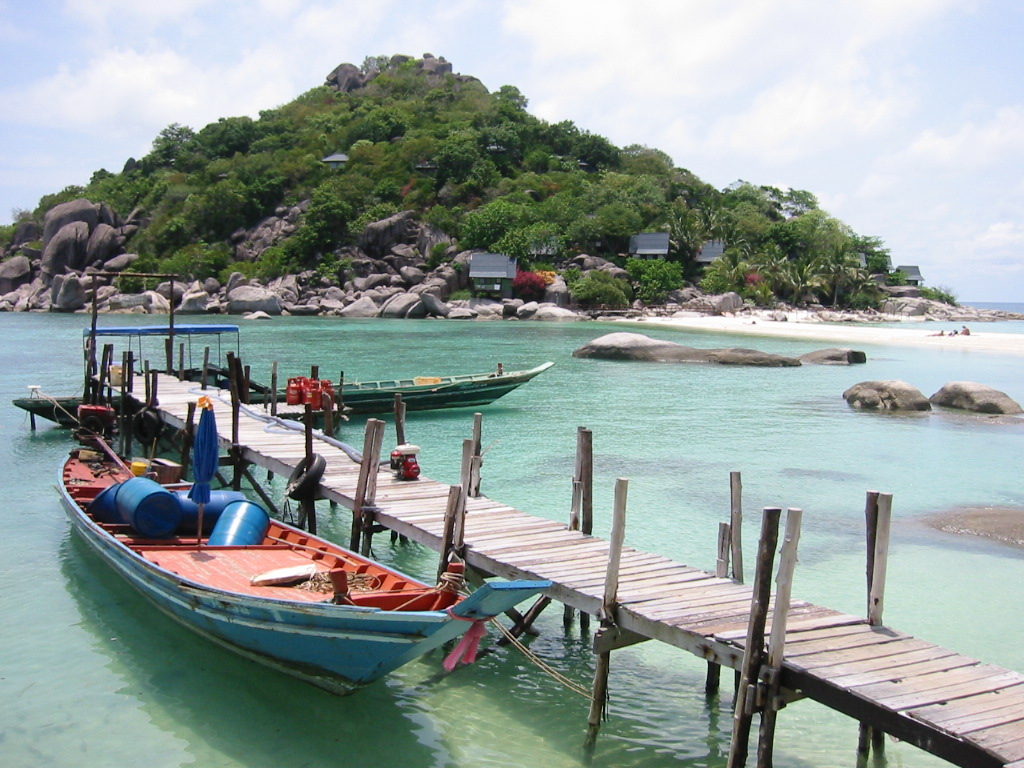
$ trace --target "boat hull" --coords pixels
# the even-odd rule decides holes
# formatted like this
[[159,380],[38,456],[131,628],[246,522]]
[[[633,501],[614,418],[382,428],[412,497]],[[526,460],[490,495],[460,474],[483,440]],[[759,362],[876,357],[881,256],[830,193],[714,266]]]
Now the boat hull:
[[336,693],[347,693],[382,676],[465,632],[472,621],[493,616],[549,586],[547,582],[506,582],[475,593],[448,611],[392,611],[329,603],[301,603],[248,596],[207,587],[156,566],[113,537],[90,519],[61,485],[62,503],[75,531],[104,562],[160,610],[188,628],[244,656]]

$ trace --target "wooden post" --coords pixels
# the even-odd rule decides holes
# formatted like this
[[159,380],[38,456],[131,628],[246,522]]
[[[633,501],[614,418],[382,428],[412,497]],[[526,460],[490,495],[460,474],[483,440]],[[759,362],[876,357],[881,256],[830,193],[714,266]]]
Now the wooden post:
[[[304,438],[305,458],[307,465],[311,467],[314,455],[313,446],[313,418],[311,405],[307,402],[304,407]],[[313,534],[317,534],[317,524],[315,502],[312,492],[300,500],[300,504],[302,511],[302,517],[305,521],[307,530]]]
[[730,494],[731,504],[730,519],[731,543],[732,579],[743,584],[744,578],[742,543],[742,484],[740,471],[732,471],[730,475]]
[[170,376],[174,375],[174,346],[173,335],[171,334],[164,340],[165,352],[165,372]]
[[319,378],[319,365],[311,365],[311,369],[310,378],[315,380]]
[[251,365],[245,365],[242,370],[242,385],[241,389],[242,397],[242,402],[248,405],[251,401],[250,385],[251,379]]
[[324,425],[323,430],[325,434],[333,436],[335,427],[334,422],[333,400],[327,392],[322,393],[322,405]]
[[366,425],[363,450],[353,507],[353,521],[349,549],[369,552],[373,515],[372,509],[375,499],[376,486],[380,460],[380,452],[383,438],[384,422],[378,419],[369,419]]
[[[626,520],[626,506],[628,490],[628,480],[618,477],[615,487],[612,529],[609,544],[609,554],[601,612],[601,628],[610,628],[615,626],[615,617],[620,560],[623,546]],[[598,654],[588,724],[586,747],[593,749],[601,722],[606,712],[608,696],[608,677],[610,669],[610,650]]]
[[132,394],[134,386],[134,354],[132,350],[127,350],[127,392]]
[[206,346],[204,349],[204,354],[202,371],[201,376],[201,387],[204,391],[207,388],[209,367],[210,347]]
[[[569,522],[567,528],[572,531],[578,531],[580,527],[580,513],[582,494],[582,482],[574,478],[573,483]],[[575,615],[575,610],[571,605],[565,604],[563,612],[563,624],[566,629],[570,627]]]
[[271,374],[270,395],[270,411],[271,415],[276,417],[277,413],[278,378],[278,362],[274,361],[272,364]]
[[781,509],[765,507],[763,513],[748,627],[738,690],[734,708],[732,738],[727,766],[731,768],[742,768],[746,762],[752,717],[756,704],[757,678],[764,659],[764,638],[771,587],[771,580]]
[[[722,522],[719,527],[718,546],[716,564],[716,578],[728,578],[728,571],[731,541],[730,530],[730,524]],[[720,689],[720,679],[721,665],[715,662],[708,661],[705,688],[705,694],[712,695]]]
[[131,453],[131,419],[128,408],[127,395],[129,388],[129,381],[132,374],[131,355],[130,351],[123,351],[122,356],[122,379],[120,389],[119,416],[119,428],[121,440],[121,456],[130,457]]
[[179,343],[178,366],[177,372],[179,381],[185,381],[185,344],[183,343]]
[[463,446],[460,476],[460,484],[462,485],[464,498],[468,497],[472,481],[473,455],[473,441],[471,438],[463,439]]
[[149,371],[151,380],[149,392],[149,397],[148,404],[152,407],[159,407],[158,390],[158,371],[154,370]]
[[193,444],[195,425],[196,402],[190,400],[187,404],[187,411],[186,424],[183,431],[181,456],[182,474],[182,478],[186,477],[189,469],[191,449]]
[[470,484],[468,492],[468,496],[478,498],[481,494],[480,490],[481,480],[482,458],[482,427],[483,413],[474,413],[474,420],[472,436],[472,453],[470,461]]
[[461,498],[461,486],[454,485],[449,487],[449,493],[445,513],[439,562],[437,573],[438,581],[441,575],[447,568],[454,541],[454,532],[459,503]]
[[396,445],[402,445],[406,443],[406,434],[405,430],[406,418],[406,406],[400,393],[395,393],[394,398],[395,430],[396,432]]
[[[593,531],[593,435],[590,429],[579,426],[577,436],[576,468],[574,479],[579,481],[581,486],[580,527],[581,532],[587,535],[592,535]],[[581,632],[589,631],[590,621],[590,616],[585,612],[580,612],[579,619]]]
[[105,344],[102,349],[100,367],[98,373],[94,402],[97,404],[104,404],[104,394],[107,383],[107,379],[109,372],[109,368],[112,363],[113,348],[113,344]]
[[778,710],[781,708],[779,692],[782,662],[784,658],[785,637],[792,590],[792,583],[797,557],[797,550],[801,531],[802,509],[788,508],[786,527],[780,555],[779,569],[776,579],[777,585],[771,632],[769,637],[766,668],[762,675],[765,693],[760,723],[757,758],[758,768],[772,768],[774,736]]
[[[866,525],[866,561],[867,611],[868,623],[873,626],[881,626],[884,603],[884,594],[891,521],[892,494],[868,491],[866,495],[865,515]],[[884,733],[862,722],[860,725],[857,750],[859,755],[864,756],[868,755],[872,745],[879,756],[884,750]]]
[[344,412],[344,399],[343,395],[344,379],[344,372],[339,370],[339,376],[338,385],[336,389],[337,403],[338,412],[340,417]]

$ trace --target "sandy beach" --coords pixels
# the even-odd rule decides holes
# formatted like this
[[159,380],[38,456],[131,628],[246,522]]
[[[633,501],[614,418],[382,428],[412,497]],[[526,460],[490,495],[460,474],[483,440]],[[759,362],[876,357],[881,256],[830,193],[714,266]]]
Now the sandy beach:
[[650,317],[639,319],[623,319],[615,322],[647,328],[669,328],[733,334],[751,337],[768,337],[832,342],[845,347],[868,345],[912,346],[945,351],[963,351],[1018,356],[1024,356],[1024,334],[986,332],[972,326],[970,335],[937,336],[933,323],[907,323],[907,327],[880,327],[862,324],[840,324],[801,319],[798,314],[786,321],[780,321],[749,315],[734,316]]

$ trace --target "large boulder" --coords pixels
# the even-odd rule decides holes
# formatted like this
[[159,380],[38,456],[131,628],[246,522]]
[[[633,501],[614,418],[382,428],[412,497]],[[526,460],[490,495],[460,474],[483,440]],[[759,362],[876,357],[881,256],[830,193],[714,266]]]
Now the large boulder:
[[279,315],[281,311],[281,305],[279,297],[268,289],[256,286],[246,285],[240,285],[227,293],[228,313],[233,314],[240,314],[263,311],[271,315]]
[[350,92],[363,87],[366,82],[366,77],[359,68],[350,63],[343,63],[331,72],[326,78],[325,85],[336,89],[342,92]]
[[800,361],[794,358],[741,348],[723,349],[700,349],[651,338],[642,334],[623,332],[615,332],[598,338],[572,352],[574,357],[657,362],[693,362],[766,367],[800,367]]
[[377,317],[379,313],[379,308],[372,298],[367,296],[363,296],[347,306],[339,312],[340,316],[351,318],[368,318]]
[[20,286],[32,281],[32,271],[30,259],[23,255],[16,255],[0,264],[0,294],[5,294],[14,290]]
[[66,224],[49,239],[42,253],[41,269],[43,273],[51,278],[56,275],[64,273],[68,268],[75,269],[81,269],[84,265],[87,245],[89,238],[89,226],[83,221],[74,221]]
[[385,219],[368,224],[359,239],[359,248],[372,257],[380,258],[389,253],[393,246],[406,242],[418,235],[414,211],[409,210],[397,213]]
[[550,304],[541,304],[533,315],[531,319],[541,321],[574,321],[582,319],[578,314],[568,309]]
[[51,311],[72,312],[83,308],[86,304],[86,292],[81,280],[76,274],[61,275],[54,282],[52,288]]
[[186,292],[183,296],[179,306],[176,311],[181,314],[199,314],[206,313],[210,300],[210,296],[203,288]]
[[447,317],[450,311],[448,305],[432,293],[422,291],[419,295],[427,315],[439,317]]
[[931,411],[931,403],[920,391],[906,382],[898,380],[888,380],[886,381],[866,381],[856,384],[845,391],[843,397],[851,407],[867,410],[910,411]]
[[59,231],[69,223],[80,222],[85,225],[87,233],[95,227],[99,220],[98,207],[83,197],[75,200],[56,205],[45,214],[43,226],[43,241],[46,245]]
[[92,231],[86,245],[85,264],[90,265],[105,262],[118,253],[121,247],[120,237],[116,229],[105,223],[99,223]]
[[1003,392],[976,382],[964,381],[948,382],[938,391],[929,398],[930,402],[935,405],[989,414],[1019,414],[1024,412],[1019,404]]
[[133,263],[139,259],[139,254],[128,253],[116,256],[105,262],[102,266],[104,271],[120,272],[128,268]]
[[399,274],[404,282],[411,286],[422,283],[426,276],[426,274],[419,268],[411,266],[404,266],[399,269]]
[[809,352],[799,357],[802,364],[836,365],[866,364],[866,354],[862,351],[838,348],[828,348]]
[[[380,308],[379,316],[383,318],[405,318],[411,310],[421,303],[421,297],[415,294],[407,293],[399,293],[392,296],[384,302]],[[419,316],[425,316],[425,310]]]

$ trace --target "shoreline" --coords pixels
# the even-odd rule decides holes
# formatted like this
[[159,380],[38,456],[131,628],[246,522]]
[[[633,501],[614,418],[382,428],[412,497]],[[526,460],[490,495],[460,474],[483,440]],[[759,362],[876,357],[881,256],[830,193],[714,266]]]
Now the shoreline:
[[970,336],[936,336],[932,327],[910,328],[899,328],[806,321],[795,313],[793,317],[782,322],[757,315],[719,316],[616,318],[610,322],[643,327],[730,334],[753,337],[839,342],[845,345],[864,344],[913,347],[947,351],[972,352],[1019,356],[1024,356],[1024,334],[1006,333],[986,333],[971,326]]

